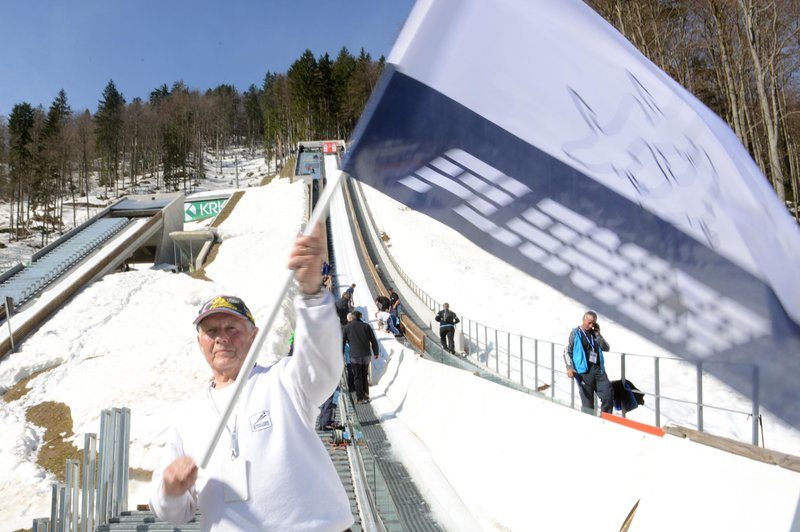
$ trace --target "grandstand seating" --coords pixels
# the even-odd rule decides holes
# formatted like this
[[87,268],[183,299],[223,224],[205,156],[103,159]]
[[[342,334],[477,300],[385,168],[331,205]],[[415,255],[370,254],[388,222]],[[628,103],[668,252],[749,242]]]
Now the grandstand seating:
[[100,247],[128,224],[129,218],[100,218],[79,232],[55,247],[23,269],[0,284],[0,300],[10,296],[13,300],[15,308],[29,300],[68,271],[82,260]]

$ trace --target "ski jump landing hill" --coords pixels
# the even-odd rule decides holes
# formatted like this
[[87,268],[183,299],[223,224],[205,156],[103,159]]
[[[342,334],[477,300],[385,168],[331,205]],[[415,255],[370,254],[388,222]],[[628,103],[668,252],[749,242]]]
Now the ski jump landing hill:
[[[467,371],[431,361],[390,338],[380,338],[383,355],[373,366],[374,379],[371,397],[388,399],[389,409],[379,414],[385,423],[402,422],[425,446],[440,471],[478,522],[485,528],[505,530],[619,530],[625,525],[632,531],[719,530],[800,530],[800,460],[793,456],[769,463],[756,447],[736,443],[739,453],[729,452],[614,416],[594,417],[560,405],[535,394],[527,394],[487,381]],[[365,261],[359,261],[340,192],[330,210],[335,239],[349,238],[348,242],[336,241],[338,274],[341,287],[356,282],[355,303],[367,317],[377,312],[371,294],[359,287],[368,285]],[[407,305],[414,296],[396,274],[392,281]],[[377,244],[378,233],[371,227],[362,233]],[[391,265],[382,261],[380,268],[391,275]],[[407,465],[412,472],[416,470],[412,462]]]
[[120,267],[126,262],[143,262],[155,264],[174,263],[175,249],[168,233],[183,228],[183,194],[175,193],[124,197],[33,255],[30,266],[17,265],[0,276],[0,318],[5,322],[0,329],[0,359],[9,353],[14,345],[34,330],[83,287]]

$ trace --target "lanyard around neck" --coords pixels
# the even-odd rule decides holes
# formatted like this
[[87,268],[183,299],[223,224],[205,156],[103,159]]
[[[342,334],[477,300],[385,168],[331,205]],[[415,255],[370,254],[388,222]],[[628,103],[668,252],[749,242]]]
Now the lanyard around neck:
[[590,346],[592,351],[596,350],[595,349],[595,344],[593,335],[591,338],[588,334],[587,336],[586,332],[583,330],[584,329],[579,327],[580,331],[582,334],[586,339]]
[[[233,430],[231,430],[226,423],[225,428],[229,434],[231,439],[230,446],[231,456],[231,460],[235,459],[239,456],[238,435],[238,413],[234,415],[234,421]],[[220,412],[214,400],[211,388],[214,387],[212,382],[207,391],[207,395],[213,408],[219,416]]]

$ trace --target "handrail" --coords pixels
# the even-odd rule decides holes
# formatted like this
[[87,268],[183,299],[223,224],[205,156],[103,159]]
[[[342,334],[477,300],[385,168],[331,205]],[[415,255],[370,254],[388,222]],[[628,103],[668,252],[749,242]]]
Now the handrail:
[[[500,378],[528,389],[549,389],[551,399],[567,405],[566,397],[557,398],[556,374],[567,378],[566,371],[556,369],[555,352],[563,353],[564,344],[534,338],[493,328],[461,315],[461,322],[458,326],[460,341],[467,355],[477,363]],[[606,353],[606,366],[620,366],[621,380],[626,380],[625,369],[626,357],[635,357],[651,360],[653,365],[653,391],[644,394],[655,398],[654,411],[654,424],[660,427],[662,420],[663,401],[692,404],[697,408],[697,419],[695,423],[699,431],[704,431],[704,408],[741,414],[751,419],[751,444],[759,446],[759,368],[754,364],[730,363],[751,373],[752,392],[750,410],[742,410],[707,403],[703,399],[703,364],[692,362],[676,357],[614,352]],[[675,399],[661,393],[660,366],[662,360],[674,361],[697,366],[695,391],[697,399],[693,401]],[[414,282],[398,263],[386,244],[381,238],[372,237],[373,242],[380,245],[385,255],[402,280],[427,309],[437,313],[442,307],[440,303]],[[378,227],[366,202],[361,201],[360,205],[367,218],[368,222],[376,232]],[[539,345],[549,346],[549,365],[540,363]],[[570,386],[568,404],[573,408],[580,408],[575,402],[574,380],[570,379]],[[549,375],[549,379],[540,379],[540,372],[543,368]],[[531,346],[533,360],[526,354],[525,345]],[[640,381],[650,380],[641,373],[636,379]],[[363,198],[360,182],[355,184]],[[501,338],[505,340],[505,346],[501,346]],[[512,360],[518,361],[517,365],[512,364]]]
[[[385,532],[386,528],[379,515],[373,493],[369,489],[369,483],[367,477],[366,470],[356,436],[357,432],[355,423],[348,414],[348,409],[354,408],[347,384],[347,377],[345,368],[340,383],[340,388],[345,392],[338,395],[343,407],[339,409],[342,419],[342,425],[348,428],[350,436],[350,443],[347,448],[349,461],[352,472],[354,487],[362,518],[362,528],[368,532]],[[336,261],[332,239],[327,241],[328,253],[331,263],[335,265]],[[356,225],[356,235],[362,248],[362,253],[366,253],[366,248],[358,227]],[[347,179],[342,175],[342,184],[344,197],[349,201],[351,196],[346,191]],[[330,288],[337,294],[340,287],[334,277]],[[330,224],[329,218],[325,223]],[[322,165],[324,177],[324,165]]]
[[[362,519],[362,528],[367,532],[385,532],[386,528],[379,516],[372,491],[368,489],[369,483],[367,477],[366,470],[356,436],[357,432],[356,426],[347,414],[348,408],[340,408],[342,419],[342,425],[348,428],[350,439],[348,447],[348,456],[352,472],[356,497],[360,507]],[[353,409],[352,401],[349,393],[341,393],[338,398]],[[343,388],[346,389],[346,376],[343,375]]]

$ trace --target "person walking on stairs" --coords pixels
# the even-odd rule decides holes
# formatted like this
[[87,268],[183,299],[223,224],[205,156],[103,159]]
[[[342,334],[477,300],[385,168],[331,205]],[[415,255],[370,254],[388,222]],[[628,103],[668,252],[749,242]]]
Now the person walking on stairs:
[[455,312],[450,311],[448,303],[444,303],[442,310],[439,311],[435,317],[435,319],[439,324],[439,333],[443,348],[451,354],[455,354],[454,341],[455,325],[461,322],[460,321]]

